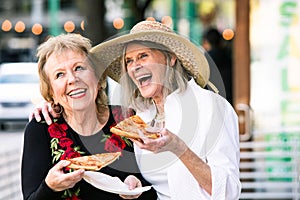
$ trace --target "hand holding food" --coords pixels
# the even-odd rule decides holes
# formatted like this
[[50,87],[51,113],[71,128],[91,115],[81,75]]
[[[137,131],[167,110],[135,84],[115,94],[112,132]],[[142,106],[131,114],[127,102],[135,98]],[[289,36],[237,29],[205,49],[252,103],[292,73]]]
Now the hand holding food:
[[63,160],[59,162],[50,169],[45,179],[45,181],[49,188],[50,188],[54,191],[61,191],[74,187],[74,185],[78,182],[83,178],[84,170],[77,170],[73,172],[69,173],[64,173],[63,169],[69,165],[69,161],[68,161]]
[[141,132],[147,137],[153,139],[159,138],[159,134],[158,133],[148,132],[147,129],[148,125],[137,115],[134,115],[130,117],[125,119],[117,124],[117,125],[111,128],[110,131],[115,134],[126,137],[132,139],[140,140],[141,138],[139,131],[143,131]]

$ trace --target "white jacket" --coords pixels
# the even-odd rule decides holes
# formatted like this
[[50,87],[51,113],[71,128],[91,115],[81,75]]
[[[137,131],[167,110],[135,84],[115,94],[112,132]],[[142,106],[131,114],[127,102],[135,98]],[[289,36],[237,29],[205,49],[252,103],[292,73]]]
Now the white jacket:
[[[207,162],[211,169],[212,177],[212,196],[199,186],[196,180],[178,158],[170,152],[166,152],[155,154],[146,150],[142,150],[135,145],[135,151],[138,164],[143,175],[153,186],[158,194],[158,198],[162,200],[172,199],[181,200],[185,199],[194,200],[204,199],[225,200],[232,200],[239,199],[241,188],[241,184],[239,178],[239,139],[237,115],[231,105],[221,96],[198,86],[193,79],[188,82],[187,90],[183,93],[174,92],[167,97],[164,108],[165,114],[165,126],[168,130],[177,135],[186,142],[190,148],[195,153],[202,159]],[[141,112],[137,110],[137,115],[147,122],[151,121],[157,113],[154,104],[150,109]]]

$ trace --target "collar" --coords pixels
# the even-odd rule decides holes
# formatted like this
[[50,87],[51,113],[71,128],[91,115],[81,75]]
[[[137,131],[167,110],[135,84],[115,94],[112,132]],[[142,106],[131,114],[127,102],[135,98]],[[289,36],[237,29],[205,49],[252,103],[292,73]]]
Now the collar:
[[[153,119],[154,119],[157,113],[156,107],[154,103],[154,101],[149,107],[148,109],[144,110],[137,110],[136,113],[138,115],[147,123],[148,123]],[[177,91],[179,90],[176,90],[170,94],[166,97],[166,99],[165,105],[169,102],[175,101],[173,100],[179,97],[178,96],[178,95],[182,94]],[[193,78],[191,78],[188,82],[186,91],[187,90],[191,88],[196,88],[194,87],[201,88],[197,84]],[[165,111],[166,113],[166,110]]]

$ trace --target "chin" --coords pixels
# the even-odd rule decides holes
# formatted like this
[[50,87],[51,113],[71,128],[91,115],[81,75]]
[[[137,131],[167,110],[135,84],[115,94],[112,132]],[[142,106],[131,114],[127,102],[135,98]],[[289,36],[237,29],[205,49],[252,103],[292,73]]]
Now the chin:
[[146,93],[145,93],[141,93],[142,97],[146,98],[150,98],[154,95]]
[[139,88],[141,95],[145,98],[151,98],[155,96],[157,96],[157,94],[162,94],[162,89],[161,87],[157,87],[157,85],[151,85],[151,86]]
[[151,90],[140,90],[141,94],[144,98],[151,98],[153,96],[154,92]]

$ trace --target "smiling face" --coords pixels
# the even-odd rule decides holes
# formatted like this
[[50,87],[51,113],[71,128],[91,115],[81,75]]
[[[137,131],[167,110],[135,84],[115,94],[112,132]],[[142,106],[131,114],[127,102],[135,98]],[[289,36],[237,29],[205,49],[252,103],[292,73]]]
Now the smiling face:
[[140,91],[141,95],[145,98],[161,99],[162,97],[163,85],[166,73],[166,58],[164,54],[158,50],[151,49],[145,46],[140,44],[132,43],[127,46],[125,54],[125,61],[128,74],[135,84],[136,84]]
[[88,61],[86,56],[70,50],[66,50],[59,54],[51,54],[47,60],[46,64],[44,69],[50,81],[54,102],[55,104],[59,103],[60,105],[64,107],[65,112],[81,111],[87,109],[95,109],[95,100],[97,96],[98,90],[98,80],[96,77],[93,69],[90,65]]

